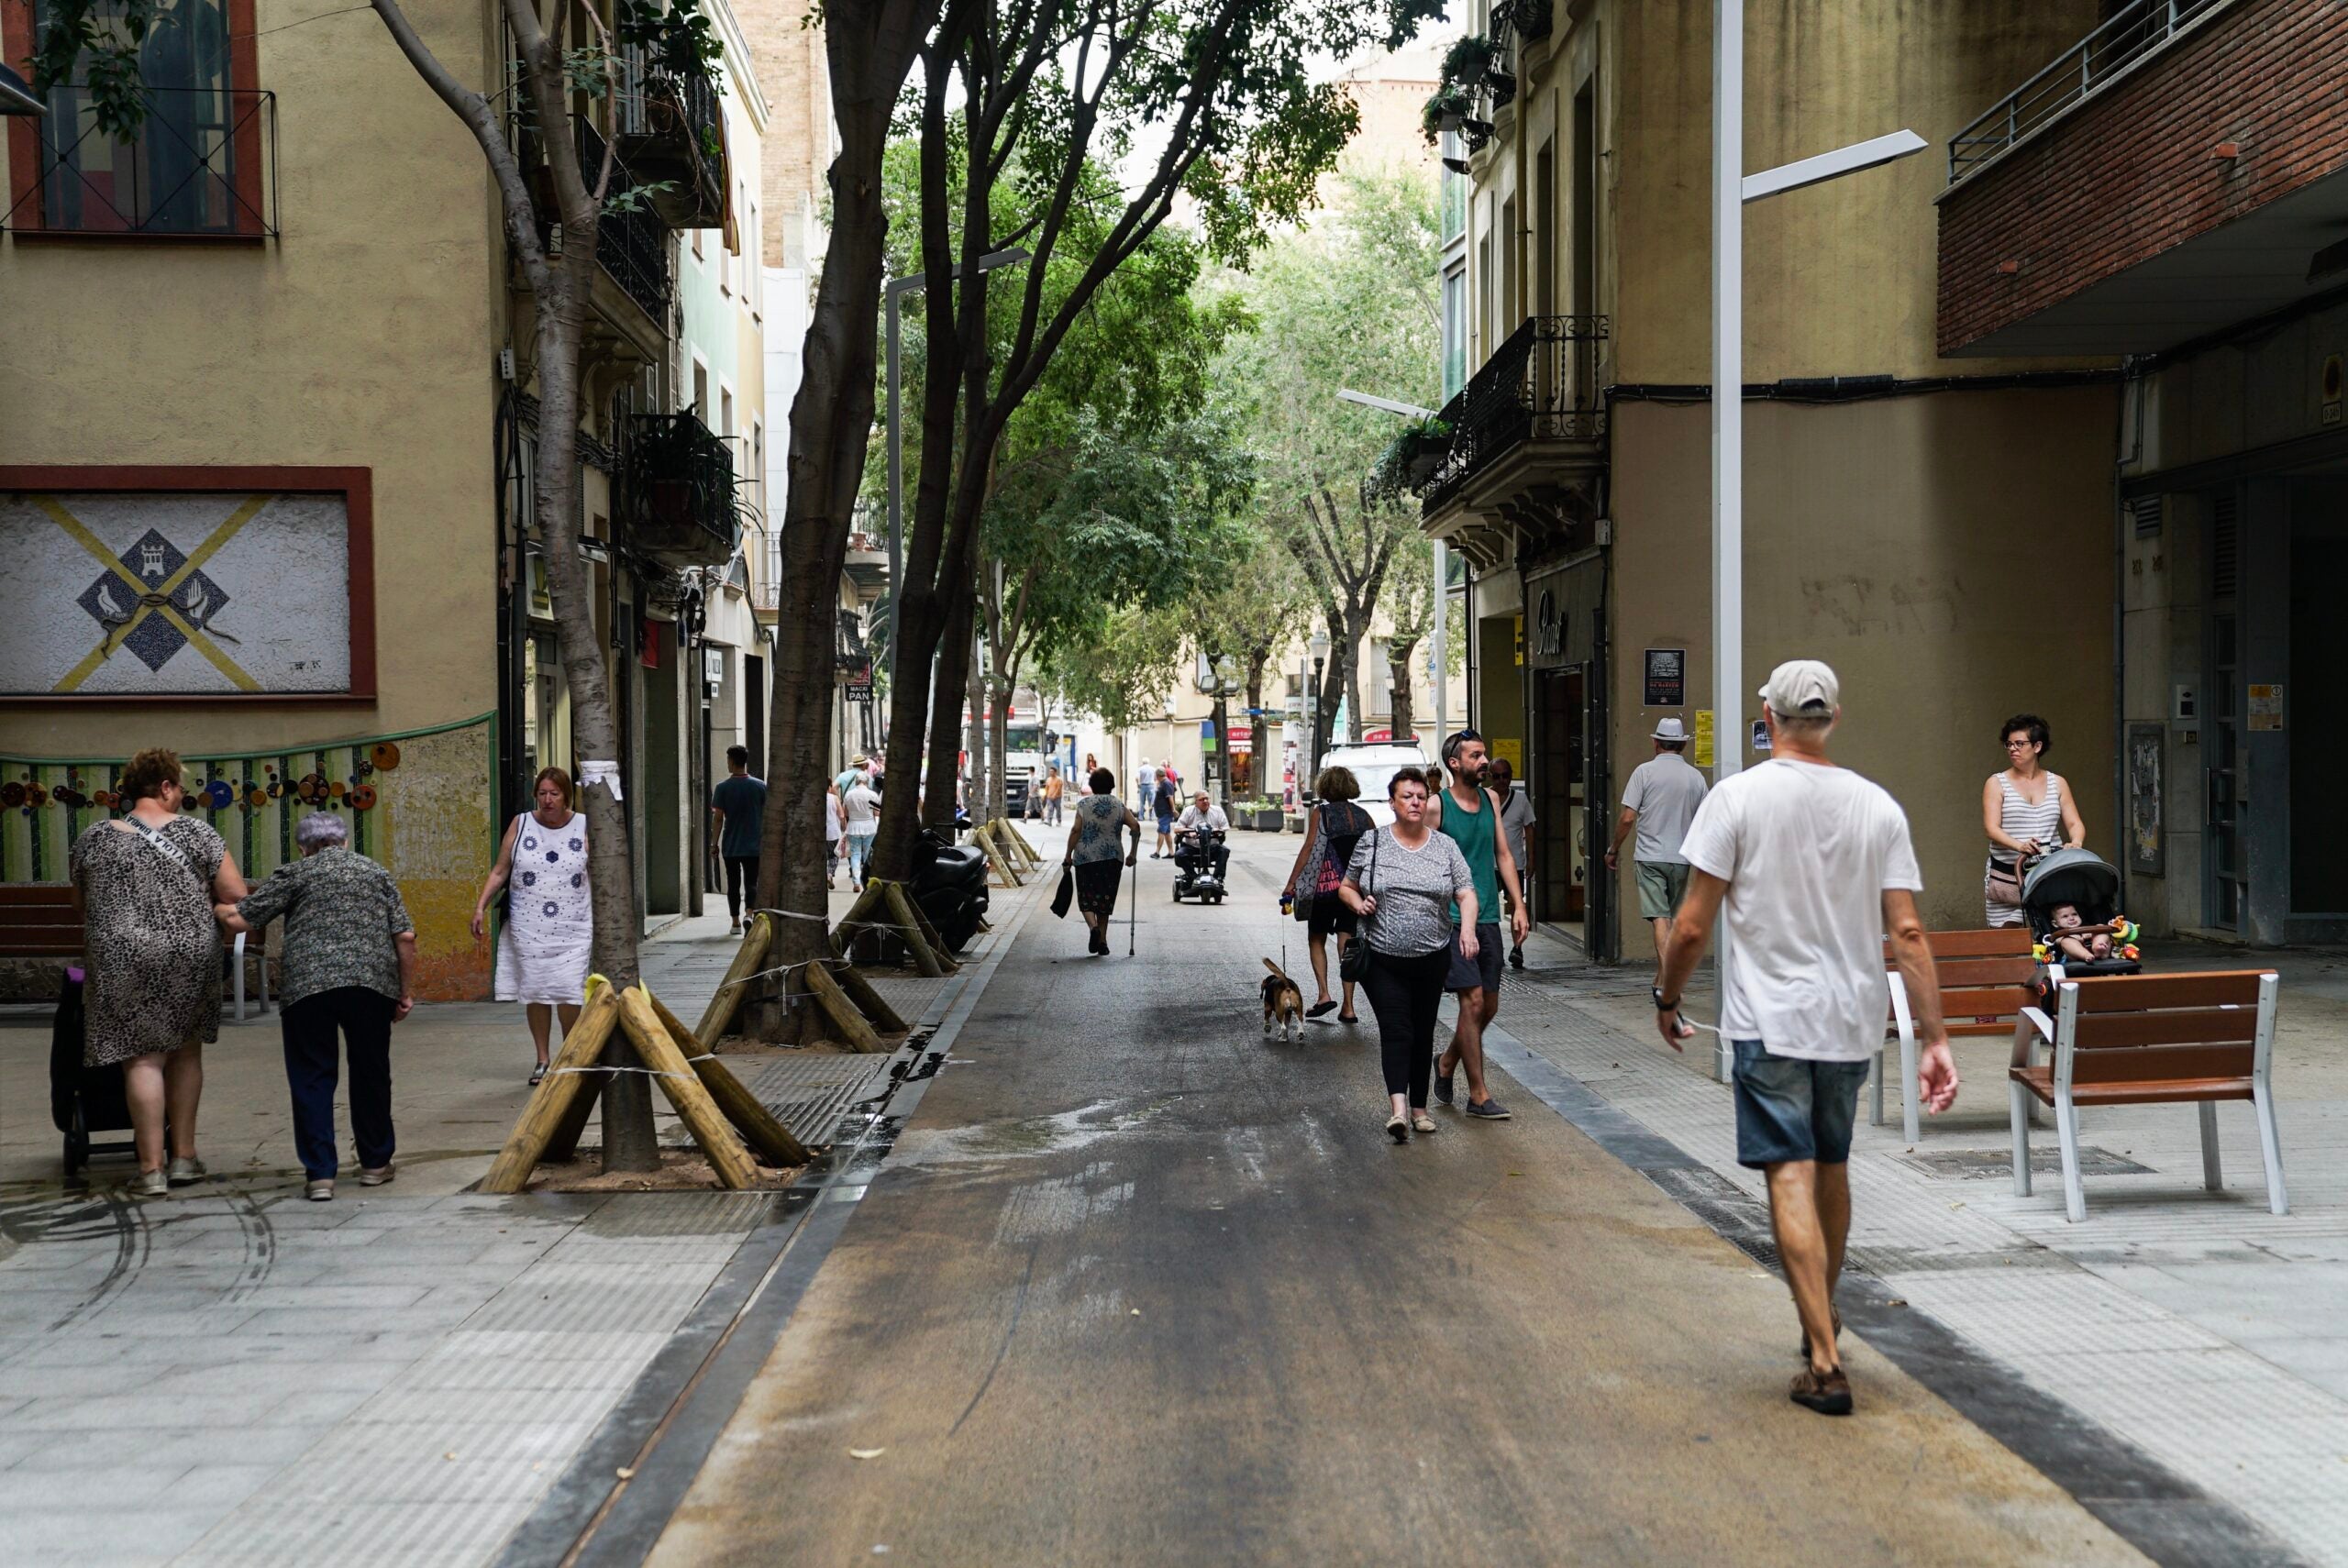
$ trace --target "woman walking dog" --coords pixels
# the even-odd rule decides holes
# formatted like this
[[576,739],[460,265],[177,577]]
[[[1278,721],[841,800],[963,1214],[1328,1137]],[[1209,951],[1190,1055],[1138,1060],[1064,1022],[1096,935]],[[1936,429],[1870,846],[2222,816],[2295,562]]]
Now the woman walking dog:
[[[1356,804],[1360,786],[1349,769],[1331,766],[1313,783],[1317,803],[1308,814],[1302,843],[1282,894],[1294,900],[1296,918],[1308,923],[1308,956],[1319,995],[1305,1018],[1319,1021],[1339,1006],[1331,997],[1328,949],[1334,934],[1340,965],[1348,942],[1358,939],[1357,915],[1337,895],[1355,847],[1371,825],[1368,813]],[[1357,1023],[1354,981],[1342,981],[1341,1023]]]
[[1388,787],[1395,823],[1363,836],[1337,896],[1363,920],[1368,967],[1362,982],[1379,1022],[1382,1067],[1391,1111],[1384,1129],[1396,1144],[1406,1143],[1411,1132],[1430,1134],[1437,1130],[1426,1109],[1438,1010],[1449,972],[1455,935],[1448,907],[1455,898],[1461,911],[1456,937],[1462,957],[1473,964],[1479,952],[1477,897],[1472,871],[1455,840],[1432,831],[1425,820],[1431,788],[1424,772],[1407,766],[1396,771]]

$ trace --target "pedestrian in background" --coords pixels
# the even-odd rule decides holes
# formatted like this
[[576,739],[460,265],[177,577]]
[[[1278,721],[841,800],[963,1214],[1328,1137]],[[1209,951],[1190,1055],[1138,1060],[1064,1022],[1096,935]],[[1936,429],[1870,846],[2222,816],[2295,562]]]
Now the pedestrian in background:
[[1499,917],[1502,894],[1509,900],[1512,935],[1521,943],[1530,925],[1511,849],[1499,829],[1500,802],[1484,782],[1489,761],[1485,740],[1473,730],[1461,730],[1445,741],[1444,758],[1451,772],[1451,788],[1432,797],[1427,815],[1432,825],[1456,843],[1476,880],[1476,907],[1490,915],[1473,943],[1466,941],[1468,918],[1465,902],[1451,911],[1460,935],[1446,984],[1459,1003],[1452,1038],[1436,1067],[1435,1098],[1447,1107],[1455,1104],[1455,1077],[1464,1065],[1470,1088],[1467,1115],[1483,1121],[1509,1120],[1512,1114],[1490,1095],[1485,1081],[1482,1035],[1498,1013],[1504,957]]
[[879,826],[880,800],[860,775],[842,795],[844,822],[851,886],[860,891],[866,884],[866,867]]
[[1610,872],[1618,869],[1621,845],[1635,828],[1634,856],[1642,916],[1650,922],[1657,955],[1656,984],[1660,984],[1672,923],[1685,896],[1690,872],[1681,846],[1688,829],[1706,794],[1704,776],[1684,758],[1688,737],[1681,720],[1667,716],[1653,733],[1654,756],[1633,770],[1624,789],[1620,813],[1603,862]]
[[1339,961],[1343,1005],[1337,1015],[1339,1023],[1357,1023],[1354,982],[1342,980],[1342,959],[1347,944],[1357,938],[1357,915],[1338,894],[1356,846],[1372,821],[1357,803],[1360,786],[1350,769],[1334,766],[1324,769],[1314,783],[1315,804],[1308,812],[1301,846],[1281,895],[1293,900],[1295,916],[1308,924],[1307,951],[1317,990],[1316,1001],[1305,1010],[1307,1019],[1319,1020],[1339,1006],[1331,997],[1328,951],[1333,935]]
[[[1089,778],[1091,794],[1077,802],[1063,865],[1074,867],[1079,909],[1089,930],[1088,953],[1101,955],[1108,954],[1107,923],[1114,910],[1122,867],[1135,866],[1143,830],[1138,817],[1113,795],[1115,777],[1109,769],[1098,767]],[[1133,846],[1121,855],[1124,833],[1131,831]]]
[[1922,884],[1905,816],[1887,790],[1832,762],[1824,745],[1841,712],[1835,672],[1815,659],[1779,664],[1762,689],[1770,758],[1720,783],[1699,809],[1683,842],[1691,881],[1673,927],[1655,998],[1659,1032],[1675,1052],[1681,1049],[1680,994],[1720,915],[1735,955],[1722,983],[1720,1031],[1732,1045],[1738,1163],[1767,1173],[1773,1235],[1803,1330],[1803,1369],[1789,1387],[1790,1399],[1822,1414],[1848,1414],[1854,1400],[1836,1342],[1841,1323],[1832,1302],[1844,1262],[1851,1204],[1846,1165],[1859,1091],[1882,1041],[1888,1001],[1881,951],[1888,932],[1923,1045],[1919,1069],[1921,1096],[1936,1114],[1953,1104],[1957,1089],[1932,958],[1914,901]]
[[1179,806],[1175,778],[1170,770],[1161,769],[1157,775],[1151,802],[1157,831],[1157,847],[1151,858],[1169,857],[1173,855],[1172,827]]
[[862,754],[857,754],[851,758],[850,765],[836,775],[834,780],[835,784],[844,796],[860,776],[869,780],[878,770],[873,768],[868,756]]
[[1059,826],[1063,820],[1063,799],[1066,782],[1056,763],[1048,765],[1043,788],[1044,801],[1044,826]]
[[[1506,757],[1493,757],[1490,765],[1490,783],[1501,804],[1500,824],[1513,857],[1529,923],[1530,894],[1534,882],[1529,831],[1537,819],[1528,790],[1515,784],[1512,765]],[[1521,971],[1523,967],[1523,934],[1515,934],[1508,955],[1510,966]]]
[[763,780],[748,774],[748,750],[738,745],[727,747],[728,778],[719,783],[712,792],[712,833],[718,839],[724,862],[730,933],[738,933],[743,928],[742,911],[746,899],[754,907],[759,895],[759,862],[763,812],[768,790]]
[[534,783],[535,810],[515,817],[504,834],[496,860],[480,892],[470,928],[477,941],[484,936],[491,902],[503,889],[506,893],[506,918],[496,952],[494,994],[498,1000],[524,1002],[537,1059],[527,1082],[541,1083],[550,1058],[550,1027],[558,1016],[565,1036],[579,1016],[593,945],[593,919],[588,875],[587,819],[572,809],[573,781],[565,768],[542,767]]
[[844,846],[845,832],[844,806],[838,783],[836,778],[827,780],[825,803],[826,850],[826,887],[836,887],[836,875]]
[[2054,848],[2084,845],[2084,825],[2066,780],[2043,767],[2043,758],[2051,748],[2051,730],[2043,717],[2022,712],[2006,721],[2000,731],[2009,766],[1985,781],[1982,804],[1984,827],[1990,845],[1984,885],[1986,923],[1992,928],[2023,924],[2020,883],[2030,860]]
[[348,829],[339,816],[320,811],[302,818],[293,834],[301,858],[281,867],[240,901],[217,907],[218,917],[229,930],[258,933],[281,916],[285,920],[281,1026],[297,1151],[311,1201],[331,1201],[338,1168],[333,1116],[339,1063],[338,1032],[349,1058],[349,1114],[363,1187],[393,1180],[395,1143],[391,1101],[391,1029],[413,1010],[416,955],[415,929],[395,881],[383,867],[347,847]]
[[[1438,1009],[1457,951],[1471,964],[1478,958],[1479,905],[1474,876],[1455,840],[1433,830],[1426,819],[1432,786],[1421,769],[1407,766],[1397,770],[1389,782],[1389,803],[1396,815],[1392,825],[1361,835],[1338,895],[1364,922],[1360,939],[1369,944],[1369,966],[1363,984],[1379,1023],[1383,1079],[1390,1104],[1385,1132],[1399,1145],[1412,1132],[1431,1134],[1437,1129],[1426,1109]],[[1461,921],[1455,930],[1447,911],[1456,899]]]
[[[69,851],[69,874],[84,927],[85,1066],[121,1066],[139,1171],[127,1188],[135,1196],[157,1196],[208,1175],[194,1145],[203,1082],[202,1045],[216,1041],[221,1010],[221,935],[214,907],[246,896],[247,885],[219,833],[181,812],[186,794],[178,754],[155,747],[131,756],[115,787],[127,815],[99,822],[82,834]],[[171,1156],[166,1169],[166,1123]]]

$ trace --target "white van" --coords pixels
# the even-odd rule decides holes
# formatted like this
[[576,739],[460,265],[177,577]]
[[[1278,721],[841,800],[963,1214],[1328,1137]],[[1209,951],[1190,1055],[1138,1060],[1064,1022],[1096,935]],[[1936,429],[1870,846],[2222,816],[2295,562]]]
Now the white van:
[[1390,825],[1395,819],[1388,801],[1388,786],[1394,773],[1405,767],[1427,767],[1431,763],[1423,748],[1413,742],[1335,745],[1323,755],[1321,767],[1344,767],[1353,774],[1360,789],[1358,802],[1379,826]]

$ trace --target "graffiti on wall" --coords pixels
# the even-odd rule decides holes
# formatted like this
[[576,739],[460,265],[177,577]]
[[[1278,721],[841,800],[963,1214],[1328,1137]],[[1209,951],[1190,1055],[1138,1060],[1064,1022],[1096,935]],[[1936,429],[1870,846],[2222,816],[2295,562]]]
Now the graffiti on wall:
[[[188,812],[217,829],[249,881],[256,882],[296,856],[293,827],[305,813],[323,809],[346,819],[351,847],[383,864],[396,878],[417,929],[419,998],[477,1000],[490,994],[490,954],[469,932],[474,899],[493,855],[499,824],[492,817],[494,734],[490,714],[449,727],[265,752],[183,753],[191,786]],[[69,760],[0,756],[0,883],[61,883],[69,879],[68,850],[81,832],[129,806],[115,792],[125,758]]]
[[349,501],[340,493],[93,491],[0,491],[0,557],[11,564],[0,580],[0,623],[12,630],[0,644],[0,697],[217,696],[345,692],[354,690]]

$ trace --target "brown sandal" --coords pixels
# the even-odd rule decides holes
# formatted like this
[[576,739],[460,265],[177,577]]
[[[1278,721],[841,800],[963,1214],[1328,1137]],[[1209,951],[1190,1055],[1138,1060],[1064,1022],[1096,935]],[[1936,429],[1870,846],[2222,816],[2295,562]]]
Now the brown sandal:
[[1852,1413],[1854,1402],[1846,1373],[1839,1366],[1822,1374],[1806,1366],[1789,1386],[1789,1399],[1820,1414],[1840,1416]]

